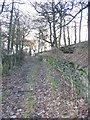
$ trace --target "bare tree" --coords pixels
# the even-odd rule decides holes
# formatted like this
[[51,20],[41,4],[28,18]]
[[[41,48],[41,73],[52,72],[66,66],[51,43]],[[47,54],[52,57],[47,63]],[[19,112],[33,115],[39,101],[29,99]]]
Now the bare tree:
[[[1,50],[1,20],[0,22],[0,52]],[[1,57],[1,52],[0,55]]]
[[61,5],[61,9],[60,20],[60,29],[59,42],[59,47],[61,45],[61,41],[62,33],[62,7]]
[[74,30],[75,28],[75,39],[74,43],[75,45],[77,40],[77,36],[76,25],[76,21],[74,21],[75,25]]
[[59,48],[61,45],[61,39],[62,31],[62,27],[63,15],[62,10],[63,8],[61,2],[55,6],[55,8],[57,12],[58,14],[59,12],[59,19],[57,20],[61,20],[59,22]]
[[9,34],[8,39],[8,47],[7,52],[9,55],[10,49],[10,45],[11,39],[12,27],[12,22],[13,16],[14,4],[14,0],[12,0],[12,8],[10,12],[11,13],[9,26],[9,31],[8,36]]
[[[89,35],[90,31],[90,0],[88,3],[88,42],[90,46],[90,33]],[[89,48],[90,50],[90,47]]]
[[69,34],[70,36],[69,30],[69,26],[67,26],[67,30],[68,38],[68,45],[70,45],[70,37]]
[[19,47],[20,41],[20,23],[19,18],[19,14],[18,12],[17,18],[17,22],[16,23],[17,27],[16,32],[16,54],[18,54]]
[[[89,77],[89,79],[88,79],[88,103],[89,103],[89,107],[88,107],[88,113],[90,112],[90,89],[89,89],[89,86],[90,86],[90,54],[88,54],[88,77]],[[88,2],[88,53],[90,51],[90,1]],[[89,115],[89,114],[88,115]]]
[[[15,0],[12,0],[10,3],[6,2],[8,3],[4,2],[7,4],[4,4],[5,8],[4,6],[4,11],[3,11],[1,16],[2,18],[2,26],[0,27],[4,28],[2,30],[2,38],[3,36],[2,41],[3,46],[2,50],[3,48],[2,52],[3,64],[7,61],[9,67],[7,67],[8,69],[12,67],[12,63],[14,66],[17,60],[18,62],[18,58],[16,61],[16,57],[20,58],[20,61],[23,54],[23,42],[25,38],[29,33],[30,31],[30,27],[28,26],[32,25],[28,23],[31,23],[28,21],[32,21],[28,18],[30,17],[26,17],[25,14],[22,13],[19,9],[18,7],[17,9],[17,5],[22,4],[18,2],[15,2]],[[14,63],[13,62],[14,60]]]
[[[82,19],[82,15],[83,11],[81,11],[80,21],[79,30],[79,42],[81,42],[81,31]],[[81,9],[83,9],[83,4],[81,4]]]
[[38,54],[40,51],[40,27],[39,29],[39,33],[38,44]]
[[2,13],[5,5],[5,1],[7,0],[4,0],[1,8],[0,15]]
[[57,40],[56,35],[55,24],[56,24],[55,17],[55,4],[54,0],[52,0],[52,8],[53,20],[53,34],[55,47],[57,47]]
[[[63,27],[63,34],[64,44],[66,47],[66,40],[65,31],[65,27]],[[64,25],[65,23],[65,18],[64,20]]]
[[12,33],[11,46],[11,51],[13,52],[14,41],[15,37],[15,29],[16,27],[17,15],[15,16],[15,20],[12,26]]
[[[52,0],[52,2],[45,3],[43,4],[41,3],[39,4],[35,2],[32,6],[33,6],[39,15],[40,16],[44,16],[45,20],[48,22],[47,27],[49,24],[50,37],[50,41],[44,40],[49,43],[50,43],[52,47],[55,46],[57,46],[56,30],[55,28],[56,26],[56,17],[55,4],[54,0]],[[53,35],[53,39],[52,41],[52,37]]]

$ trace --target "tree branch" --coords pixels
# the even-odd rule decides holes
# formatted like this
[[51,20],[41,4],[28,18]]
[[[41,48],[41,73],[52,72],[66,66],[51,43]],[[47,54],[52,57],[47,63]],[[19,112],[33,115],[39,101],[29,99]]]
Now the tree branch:
[[78,13],[77,12],[75,16],[73,16],[73,18],[71,20],[64,25],[60,27],[65,27],[66,26],[70,23],[71,23],[74,18],[81,12],[89,6],[87,4],[84,8],[80,9]]
[[51,44],[51,42],[46,40],[47,39],[44,39],[42,30],[40,28],[40,32],[42,33],[42,40]]
[[2,13],[5,5],[5,0],[4,0],[2,6],[2,10],[1,8],[0,15]]

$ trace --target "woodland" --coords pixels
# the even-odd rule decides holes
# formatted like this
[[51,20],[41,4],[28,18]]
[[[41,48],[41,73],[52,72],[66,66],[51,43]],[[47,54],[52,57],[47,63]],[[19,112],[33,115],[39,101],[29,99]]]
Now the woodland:
[[26,118],[40,120],[43,118],[47,119],[74,120],[90,120],[90,87],[89,58],[90,32],[90,1],[86,0],[46,0],[42,1],[22,0],[1,0],[0,3],[0,109],[1,107],[0,114],[1,118]]

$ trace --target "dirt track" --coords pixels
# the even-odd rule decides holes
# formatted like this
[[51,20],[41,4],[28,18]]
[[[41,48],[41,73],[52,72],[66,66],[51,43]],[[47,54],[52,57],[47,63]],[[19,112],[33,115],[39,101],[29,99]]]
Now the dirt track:
[[[61,117],[68,118],[72,118],[77,116],[77,112],[81,112],[79,111],[78,111],[80,106],[78,106],[78,110],[76,107],[79,100],[77,102],[77,96],[76,94],[72,92],[72,90],[69,85],[65,82],[62,76],[51,67],[51,66],[39,61],[37,58],[31,57],[27,57],[25,61],[21,67],[19,67],[15,68],[7,73],[10,75],[4,76],[3,77],[3,98],[2,102],[3,114],[3,118],[31,118],[36,116],[44,118],[63,118]],[[53,81],[53,78],[57,81],[56,86],[53,87],[51,82],[50,80],[50,76]],[[34,80],[33,82],[31,81]],[[32,84],[32,89],[31,87]],[[34,87],[33,85],[34,83]]]

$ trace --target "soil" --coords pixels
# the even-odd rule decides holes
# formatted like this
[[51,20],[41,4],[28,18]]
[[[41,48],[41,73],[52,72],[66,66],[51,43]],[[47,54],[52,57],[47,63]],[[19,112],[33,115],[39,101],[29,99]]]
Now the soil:
[[[33,57],[27,56],[25,59],[25,60],[22,65],[23,66],[16,67],[13,69],[8,71],[8,75],[3,75],[2,78],[3,89],[2,92],[3,97],[2,98],[2,117],[5,118],[32,118],[36,117],[40,119],[41,118],[74,118],[81,117],[85,118],[87,115],[87,107],[83,99],[75,93],[67,82],[66,83],[62,75],[60,75],[60,73],[54,70],[51,65],[47,64],[46,63],[42,61],[42,62],[37,59],[37,57]],[[30,81],[29,83],[30,78],[36,69],[37,66],[37,71],[34,76],[34,87],[31,89],[28,88],[28,85],[30,88]],[[52,88],[51,82],[50,81],[50,76],[52,80],[55,79],[57,83],[56,82],[56,86]],[[28,105],[26,104],[27,100],[27,98],[30,103]],[[32,109],[30,105],[31,105],[32,101],[34,101],[34,104],[32,104]],[[32,93],[31,98],[30,95],[29,97],[30,93]],[[82,111],[84,111],[83,114],[82,116]],[[70,58],[66,57],[64,57],[68,59]],[[59,53],[56,54],[59,55]],[[87,57],[84,58],[87,59]],[[70,55],[73,56],[75,55]]]

